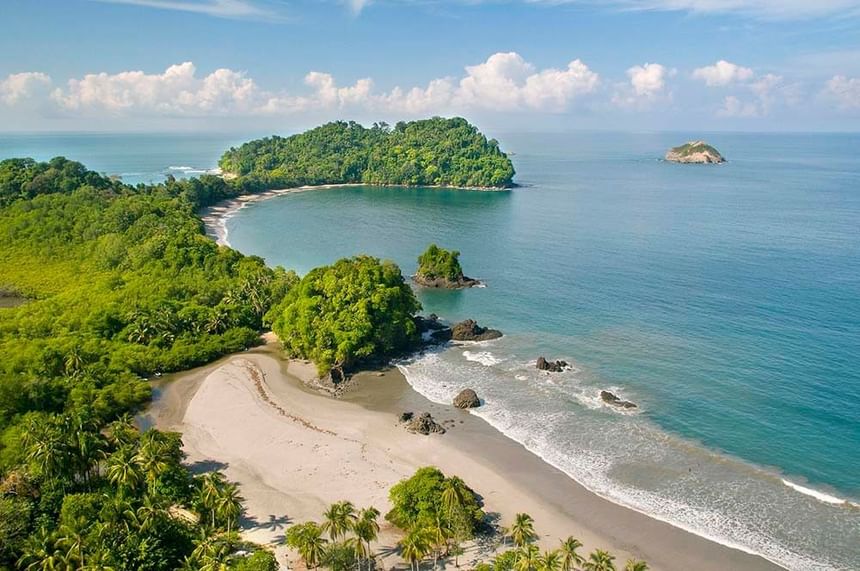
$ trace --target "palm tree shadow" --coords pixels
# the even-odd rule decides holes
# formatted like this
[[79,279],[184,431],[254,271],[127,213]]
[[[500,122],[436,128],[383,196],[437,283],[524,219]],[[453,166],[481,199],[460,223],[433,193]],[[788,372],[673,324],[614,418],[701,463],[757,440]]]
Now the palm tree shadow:
[[229,467],[228,463],[218,461],[212,459],[208,459],[194,462],[186,465],[187,469],[194,475],[218,471],[222,471]]
[[[270,513],[267,520],[262,521],[255,517],[244,513],[240,519],[240,526],[246,530],[264,530],[274,532],[282,530],[293,521],[287,515],[278,516]],[[285,539],[285,534],[281,533],[271,537],[271,542],[276,543],[282,543]]]

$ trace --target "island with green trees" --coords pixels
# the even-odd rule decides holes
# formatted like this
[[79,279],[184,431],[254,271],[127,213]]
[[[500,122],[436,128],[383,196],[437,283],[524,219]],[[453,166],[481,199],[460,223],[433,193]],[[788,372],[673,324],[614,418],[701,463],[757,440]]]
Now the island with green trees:
[[441,248],[432,243],[418,258],[418,268],[413,278],[414,282],[424,287],[454,289],[473,287],[481,284],[478,280],[465,276],[459,261],[460,252]]
[[225,152],[218,164],[233,185],[247,192],[312,185],[357,184],[408,186],[438,186],[471,188],[500,189],[512,186],[515,172],[511,162],[496,140],[489,140],[464,118],[436,118],[398,123],[392,127],[384,123],[377,123],[368,128],[354,122],[333,122],[297,135],[286,137],[273,136],[248,142]]
[[670,149],[665,156],[665,161],[688,164],[717,164],[726,162],[726,159],[712,146],[700,140],[688,142],[683,145]]

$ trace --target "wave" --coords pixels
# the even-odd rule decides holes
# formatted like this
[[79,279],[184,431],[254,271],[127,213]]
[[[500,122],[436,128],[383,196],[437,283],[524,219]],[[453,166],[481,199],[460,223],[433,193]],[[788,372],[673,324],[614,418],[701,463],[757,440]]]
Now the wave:
[[[763,557],[793,571],[847,571],[852,565],[810,546],[803,553],[795,540],[805,534],[784,528],[786,511],[803,508],[800,500],[791,500],[775,484],[771,473],[717,454],[661,431],[641,415],[616,415],[599,400],[599,391],[577,378],[557,377],[551,384],[525,370],[526,364],[501,369],[485,364],[487,351],[477,352],[448,350],[429,353],[397,364],[411,386],[434,403],[448,404],[465,376],[485,400],[485,405],[472,412],[501,432],[600,497],[728,547]],[[854,536],[833,513],[836,497],[809,490],[825,503],[809,517],[821,517],[822,526],[843,540]],[[583,412],[551,406],[565,400]],[[753,504],[763,504],[763,511],[748,509]],[[795,485],[784,480],[784,484],[798,491]],[[578,430],[567,430],[573,422]]]
[[468,361],[477,362],[488,367],[501,363],[503,361],[496,357],[489,351],[484,351],[474,352],[467,350],[463,351],[463,355]]
[[781,479],[782,483],[792,489],[800,493],[814,498],[827,504],[860,507],[860,504],[855,503],[814,489],[803,486],[785,479]]

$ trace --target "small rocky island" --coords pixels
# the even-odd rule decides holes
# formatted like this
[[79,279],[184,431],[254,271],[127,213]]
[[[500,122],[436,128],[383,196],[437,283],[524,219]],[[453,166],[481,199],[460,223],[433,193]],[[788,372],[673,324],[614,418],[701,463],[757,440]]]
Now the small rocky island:
[[665,156],[665,160],[671,162],[690,164],[715,164],[727,162],[726,160],[715,148],[703,141],[699,140],[686,143],[686,144],[670,149]]
[[418,269],[412,280],[420,286],[435,288],[458,289],[473,287],[479,285],[479,281],[465,276],[459,261],[460,252],[446,250],[440,247],[432,243],[418,259]]

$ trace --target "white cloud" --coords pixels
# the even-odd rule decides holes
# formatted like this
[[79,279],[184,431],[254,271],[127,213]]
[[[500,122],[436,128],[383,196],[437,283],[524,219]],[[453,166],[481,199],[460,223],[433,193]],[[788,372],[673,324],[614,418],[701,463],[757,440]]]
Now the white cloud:
[[319,110],[348,109],[416,114],[478,109],[504,111],[532,110],[553,112],[566,109],[581,95],[592,92],[599,83],[598,75],[579,60],[573,60],[563,69],[550,68],[539,70],[515,53],[495,53],[482,63],[466,67],[462,78],[435,78],[424,87],[394,88],[386,92],[375,91],[373,81],[368,78],[359,79],[351,85],[341,86],[331,74],[315,71],[308,73],[303,81],[310,91],[301,94],[267,91],[241,71],[218,69],[201,77],[191,61],[173,65],[162,72],[128,71],[112,74],[102,72],[71,79],[47,95],[50,79],[40,72],[11,75],[0,84],[0,96],[6,105],[15,105],[38,85],[44,84],[41,100],[53,105],[55,110],[75,115],[152,116],[212,116],[288,114]]
[[825,88],[825,95],[835,100],[840,107],[844,109],[860,109],[860,78],[850,78],[843,75],[836,75],[827,82]]
[[36,72],[24,72],[9,75],[6,79],[0,81],[0,100],[8,105],[14,105],[38,96],[43,94],[50,86],[52,82],[50,77],[44,73]]
[[183,114],[201,115],[206,114],[220,114],[253,110],[260,95],[259,90],[253,80],[246,77],[243,73],[227,69],[219,69],[202,78],[196,77],[196,68],[190,61],[168,67],[162,74],[148,74],[142,71],[129,71],[112,74],[103,73],[86,75],[80,79],[70,79],[66,89],[57,88],[51,95],[61,109],[69,111],[104,111],[115,114],[132,113]]
[[261,3],[253,0],[93,0],[104,3],[131,5],[166,10],[187,12],[223,18],[236,19],[258,19],[265,18],[269,19],[278,17],[278,13],[270,9],[263,7]]
[[642,65],[636,65],[625,71],[629,82],[616,85],[615,92],[612,98],[612,103],[621,107],[646,109],[659,100],[671,100],[672,94],[667,88],[667,79],[675,75],[676,71],[656,63],[646,63]]
[[763,19],[808,19],[830,16],[847,17],[860,15],[860,0],[606,0],[602,2],[598,0],[525,0],[530,3],[541,3],[550,5],[563,4],[576,4],[604,6],[608,4],[623,9],[650,11],[680,11],[709,14],[714,13],[740,14]]
[[718,110],[717,115],[724,117],[757,117],[760,115],[758,106],[754,103],[741,101],[737,96],[729,95],[724,98],[722,107]]
[[754,77],[754,73],[752,69],[745,67],[723,60],[720,60],[713,65],[695,69],[692,74],[693,78],[704,81],[709,86],[727,86],[736,83],[748,81]]
[[515,52],[494,54],[481,64],[466,67],[467,76],[460,80],[459,88],[453,97],[455,103],[466,106],[484,107],[496,110],[511,110],[526,107],[537,110],[550,111],[563,110],[579,95],[593,91],[599,82],[599,76],[578,59],[570,62],[566,69],[547,69],[538,71]]

